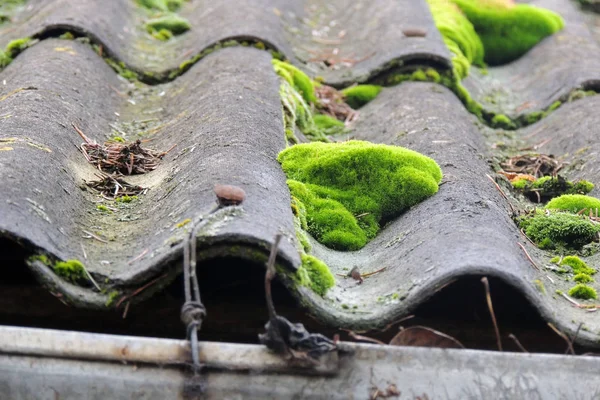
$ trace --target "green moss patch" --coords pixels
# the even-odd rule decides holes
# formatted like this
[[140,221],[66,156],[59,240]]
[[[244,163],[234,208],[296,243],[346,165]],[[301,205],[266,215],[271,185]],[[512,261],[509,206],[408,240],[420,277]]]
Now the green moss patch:
[[590,267],[582,260],[577,256],[568,256],[561,258],[556,256],[549,261],[553,263],[562,266],[567,266],[571,268],[572,272],[576,275],[581,274],[592,275],[596,273],[596,269]]
[[175,14],[169,14],[148,20],[145,25],[147,31],[154,37],[160,40],[167,40],[174,36],[182,34],[191,29],[191,25],[188,20]]
[[509,0],[451,0],[457,5],[472,24],[483,44],[485,62],[492,65],[497,65],[511,62],[523,55],[543,39],[564,28],[564,22],[560,16],[554,12],[527,4],[515,4]]
[[352,86],[341,91],[347,104],[352,108],[357,109],[363,106],[377,97],[383,87],[376,85],[355,85],[357,86]]
[[568,181],[559,175],[555,177],[545,176],[534,181],[530,181],[526,179],[520,179],[512,182],[513,188],[521,192],[532,201],[537,203],[546,202],[551,199],[564,195],[581,195],[589,193],[594,188],[594,184],[585,180],[575,181]]
[[341,121],[328,115],[322,114],[314,115],[313,119],[316,129],[322,132],[327,135],[333,135],[342,133],[345,129],[345,124]]
[[314,85],[313,81],[303,72],[291,64],[273,58],[272,62],[276,73],[287,81],[296,91],[300,93],[307,104],[314,104],[317,102]]
[[594,281],[594,280],[590,275],[583,273],[579,273],[573,277],[573,281],[577,282],[578,283],[589,283]]
[[587,212],[592,211],[592,213],[596,213],[600,208],[600,199],[589,196],[576,194],[567,194],[554,198],[546,205],[545,209],[568,211],[568,212],[577,213],[581,211]]
[[453,54],[452,62],[457,75],[461,79],[467,76],[471,65],[483,66],[484,52],[483,44],[476,32],[473,25],[455,4],[448,0],[428,0],[433,18],[436,25],[442,36],[444,41],[448,48]]
[[277,158],[287,176],[291,194],[305,206],[308,232],[320,242],[331,248],[342,250],[358,250],[376,235],[382,222],[396,217],[403,211],[437,192],[442,173],[435,161],[416,152],[404,148],[358,141],[339,143],[315,143],[295,145],[281,152]]
[[68,282],[76,284],[88,281],[84,266],[79,260],[56,261],[52,262],[46,254],[31,256],[29,261],[38,261],[51,268],[55,273],[57,275]]
[[333,275],[330,271],[327,265],[320,260],[313,256],[305,254],[301,256],[302,264],[298,270],[296,276],[299,284],[309,287],[316,293],[323,296],[329,288],[333,287],[335,283],[335,279]]
[[0,68],[3,68],[10,64],[15,57],[24,50],[33,44],[34,42],[31,38],[28,37],[16,39],[8,43],[4,50],[0,50]]
[[600,225],[592,223],[589,218],[585,216],[561,212],[536,210],[533,214],[519,218],[519,225],[524,231],[526,235],[542,249],[571,249],[578,250],[585,245],[594,241],[600,231]]
[[179,10],[179,9],[183,4],[185,0],[137,0],[137,3],[143,7],[151,10],[164,11],[170,11],[174,12]]
[[59,261],[55,263],[53,268],[55,273],[59,276],[68,281],[72,283],[76,283],[87,280],[83,264],[77,260],[69,260],[65,261]]
[[586,300],[597,299],[597,293],[595,289],[587,285],[583,284],[578,284],[570,289],[568,293],[571,297]]

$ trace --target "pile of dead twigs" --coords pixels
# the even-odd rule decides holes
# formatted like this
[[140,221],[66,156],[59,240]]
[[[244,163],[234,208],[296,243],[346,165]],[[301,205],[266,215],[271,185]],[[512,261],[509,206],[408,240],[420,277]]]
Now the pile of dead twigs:
[[315,93],[318,100],[318,104],[319,112],[330,116],[344,122],[344,123],[349,124],[358,118],[358,112],[351,108],[345,101],[343,94],[333,87],[325,85],[321,85],[316,87],[315,88]]
[[81,145],[80,148],[87,160],[101,171],[109,173],[116,173],[124,175],[141,174],[154,170],[158,165],[159,161],[175,146],[164,152],[158,152],[153,150],[142,148],[140,139],[130,143],[110,142],[106,142],[103,144],[99,144],[91,140],[73,123],[74,128],[84,141]]
[[533,175],[536,179],[545,176],[556,176],[558,173],[566,164],[556,159],[552,155],[538,154],[527,154],[512,157],[500,164],[505,172]]
[[140,186],[130,184],[120,177],[103,173],[95,174],[100,180],[85,182],[87,186],[99,192],[104,198],[112,200],[118,197],[127,196],[137,196],[145,193],[148,189]]
[[79,148],[89,163],[93,165],[100,171],[98,180],[86,182],[87,186],[98,191],[105,198],[112,199],[123,196],[132,196],[145,193],[146,189],[140,186],[130,184],[121,177],[127,175],[142,174],[154,170],[162,158],[172,150],[175,146],[164,152],[159,152],[142,147],[142,141],[138,140],[129,143],[108,141],[101,145],[88,138],[73,122],[72,126],[84,141]]

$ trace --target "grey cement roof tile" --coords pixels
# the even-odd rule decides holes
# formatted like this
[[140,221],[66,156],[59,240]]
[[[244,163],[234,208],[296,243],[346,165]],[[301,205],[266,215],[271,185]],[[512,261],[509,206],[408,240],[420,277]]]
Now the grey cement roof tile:
[[475,100],[481,103],[485,109],[491,112],[504,114],[513,117],[546,109],[558,100],[565,101],[571,91],[576,89],[597,90],[600,86],[600,48],[586,24],[582,14],[574,2],[567,0],[535,0],[532,4],[555,11],[565,19],[565,28],[556,34],[546,38],[523,57],[511,63],[501,66],[488,68],[487,73],[483,74],[475,68],[463,82]]
[[[317,25],[329,20],[330,9],[304,9],[305,3],[281,1],[203,3],[195,1],[181,11],[195,27],[187,34],[168,43],[153,42],[140,28],[144,15],[127,0],[101,5],[98,1],[44,1],[6,28],[2,41],[28,34],[39,34],[43,40],[22,53],[0,75],[0,140],[12,150],[0,151],[0,234],[31,249],[46,252],[60,259],[84,259],[89,272],[105,287],[126,292],[161,276],[157,291],[179,273],[185,226],[178,228],[178,223],[204,215],[216,204],[212,188],[215,183],[236,184],[248,193],[244,205],[219,211],[199,238],[200,259],[234,255],[250,261],[265,260],[273,236],[282,230],[286,237],[280,250],[280,263],[293,270],[299,263],[288,189],[276,156],[285,147],[278,79],[272,69],[269,53],[255,49],[236,47],[212,52],[175,80],[158,85],[125,82],[85,43],[48,38],[55,29],[77,31],[104,45],[106,53],[140,71],[163,74],[211,44],[229,38],[252,38],[269,43],[297,62],[306,61],[312,51],[328,51],[330,44],[312,42],[301,18],[315,18]],[[340,277],[324,298],[289,281],[285,282],[311,313],[332,326],[360,329],[382,327],[404,316],[451,281],[470,275],[496,276],[518,289],[546,319],[571,334],[582,320],[590,330],[579,332],[577,342],[597,346],[600,319],[551,294],[557,289],[566,290],[567,282],[548,283],[544,272],[535,271],[517,243],[522,243],[541,264],[549,255],[526,243],[512,219],[510,207],[486,176],[489,172],[487,136],[492,135],[447,88],[432,83],[406,83],[385,90],[362,110],[349,135],[353,138],[408,147],[436,159],[446,176],[439,192],[386,225],[375,239],[358,252],[331,251],[313,240],[313,253],[339,274],[356,265],[365,271],[388,267],[359,285]],[[597,46],[575,8],[565,0],[538,0],[540,5],[560,11],[568,22],[565,30],[547,39],[514,63],[492,69],[486,78],[475,74],[465,82],[478,101],[501,86],[508,92],[496,111],[516,115],[510,110],[525,101],[535,102],[530,110],[543,109],[575,88],[595,85],[598,74]],[[370,78],[398,59],[418,64],[432,62],[442,69],[449,56],[421,1],[406,8],[390,0],[358,13],[341,12],[340,27],[348,26],[348,40],[339,47],[358,56],[373,49],[376,54],[346,69],[320,71],[311,63],[302,67],[338,85]],[[131,137],[151,138],[150,146],[161,151],[176,146],[153,172],[126,179],[149,190],[139,200],[108,215],[97,210],[98,195],[80,188],[84,180],[94,179],[94,171],[77,148],[82,142],[70,124],[75,123],[90,139],[102,142],[115,131]],[[584,177],[599,185],[595,134],[598,97],[593,96],[567,104],[532,126],[516,131],[516,138],[536,143],[531,133],[541,129],[550,140],[547,149],[556,154],[570,153],[578,168],[569,171],[573,178]],[[104,307],[108,294],[66,283],[38,260],[29,266],[51,289],[64,293],[80,307]],[[425,27],[427,38],[404,38],[400,30]],[[532,282],[544,279],[548,293],[542,294]],[[344,2],[331,2],[336,13]],[[106,241],[88,238],[91,231]]]
[[[13,39],[27,36],[40,37],[55,36],[65,31],[71,31],[88,36],[103,46],[108,55],[113,56],[135,71],[146,73],[148,79],[166,80],[170,72],[177,71],[182,63],[217,43],[233,39],[259,41],[283,53],[289,59],[303,66],[309,59],[331,54],[334,48],[330,43],[340,41],[338,58],[352,60],[355,65],[332,69],[318,69],[318,73],[328,82],[336,84],[347,84],[353,81],[364,81],[382,71],[405,64],[416,65],[435,65],[444,69],[450,66],[449,54],[435,26],[424,1],[402,4],[393,0],[382,1],[377,7],[370,7],[368,1],[355,1],[349,9],[345,1],[300,2],[293,0],[270,0],[250,1],[227,0],[216,2],[195,1],[185,5],[179,14],[189,20],[192,27],[190,31],[166,43],[154,39],[145,31],[144,23],[149,14],[129,0],[114,0],[108,3],[86,0],[75,2],[68,0],[47,1],[36,1],[28,17],[0,31],[0,46],[4,45]],[[334,27],[336,38],[313,37],[312,32]],[[427,37],[407,37],[401,29],[423,29]],[[343,30],[348,33],[340,39],[337,34]],[[317,64],[312,62],[311,71],[316,72]]]

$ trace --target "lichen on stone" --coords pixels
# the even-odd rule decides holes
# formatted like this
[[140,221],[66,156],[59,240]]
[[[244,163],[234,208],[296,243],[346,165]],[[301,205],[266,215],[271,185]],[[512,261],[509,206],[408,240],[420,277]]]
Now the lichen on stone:
[[288,185],[293,196],[305,205],[308,231],[318,241],[331,248],[342,250],[358,250],[377,234],[381,223],[396,217],[403,211],[437,192],[442,173],[435,161],[414,151],[399,147],[356,141],[340,143],[314,143],[295,145],[281,152],[277,158],[288,178]]

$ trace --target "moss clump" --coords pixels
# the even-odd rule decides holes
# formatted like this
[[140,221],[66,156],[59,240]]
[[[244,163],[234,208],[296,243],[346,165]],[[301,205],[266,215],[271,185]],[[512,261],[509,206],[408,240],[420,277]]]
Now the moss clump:
[[56,274],[61,277],[65,280],[72,283],[77,283],[81,281],[85,280],[86,276],[83,264],[77,260],[69,260],[65,261],[59,261],[54,264],[53,269]]
[[573,277],[573,280],[578,283],[586,283],[593,282],[594,280],[592,277],[587,274],[583,273],[579,273]]
[[316,128],[324,133],[324,134],[331,135],[343,133],[345,129],[345,124],[341,121],[328,115],[322,114],[318,114],[313,117],[314,124]]
[[527,179],[519,179],[512,182],[511,183],[514,189],[521,190],[525,189],[530,183],[530,182],[532,182]]
[[290,84],[294,89],[300,93],[307,104],[316,104],[317,102],[313,81],[303,72],[289,63],[274,59],[272,61],[276,73]]
[[600,225],[593,224],[587,217],[568,213],[536,210],[536,212],[532,215],[519,218],[519,225],[524,231],[526,235],[542,249],[555,249],[560,248],[577,250],[585,245],[594,241],[600,231]]
[[496,128],[507,129],[512,129],[517,128],[515,124],[510,118],[503,114],[497,114],[492,118],[491,123],[492,127]]
[[152,10],[165,11],[171,11],[173,12],[178,10],[183,4],[185,0],[137,0],[137,3],[146,8]]
[[577,256],[565,256],[561,261],[560,257],[554,257],[549,261],[553,263],[562,266],[569,266],[574,274],[581,274],[592,275],[596,273],[595,269],[590,267],[582,260]]
[[355,109],[359,108],[376,98],[382,89],[382,87],[377,85],[357,85],[345,89],[341,91],[347,104],[351,107]]
[[516,59],[523,55],[544,38],[562,29],[564,25],[562,18],[554,12],[526,4],[515,4],[511,1],[491,0],[487,1],[473,0],[452,0],[462,11],[466,17],[472,24],[483,45],[485,62],[494,65],[507,63]]
[[33,42],[32,38],[26,37],[22,38],[16,39],[8,43],[4,50],[0,50],[0,68],[3,68],[10,64],[15,57],[24,50],[30,46]]
[[311,249],[311,245],[306,232],[308,229],[306,217],[306,209],[303,203],[294,197],[292,196],[291,206],[294,217],[294,225],[296,234],[300,247],[298,250],[301,252],[309,252]]
[[130,203],[134,201],[138,200],[138,196],[133,196],[125,195],[123,196],[118,197],[114,200],[118,203]]
[[476,65],[483,66],[484,52],[483,44],[476,32],[472,24],[458,7],[450,1],[446,0],[428,0],[433,18],[436,25],[442,36],[444,41],[448,48],[453,54],[452,60],[454,68],[459,79],[466,77],[472,64]]
[[295,86],[289,83],[288,79],[283,78],[280,87],[280,96],[283,108],[284,128],[288,142],[294,143],[298,142],[294,132],[296,126],[307,136],[313,140],[328,141],[325,131],[317,127],[315,123],[310,104],[308,104],[300,92],[296,90]]
[[105,303],[106,308],[107,307],[109,307],[113,304],[120,294],[120,292],[115,290],[113,291],[111,291],[108,295],[108,297]]
[[531,181],[524,179],[517,180],[512,183],[513,187],[520,191],[532,201],[537,202],[545,202],[558,196],[566,194],[577,194],[579,195],[588,193],[595,188],[593,184],[585,180],[577,181],[568,181],[559,175],[555,177],[547,176]]
[[188,20],[175,14],[170,14],[148,20],[145,25],[147,31],[155,37],[163,40],[167,40],[174,35],[179,35],[191,29],[191,25]]
[[51,266],[53,264],[52,263],[47,255],[43,254],[39,254],[41,255],[35,255],[30,257],[29,259],[31,262],[35,261],[39,261],[45,265],[47,266]]
[[589,196],[576,194],[570,194],[557,197],[553,199],[546,205],[545,209],[568,211],[568,212],[577,213],[583,210],[589,211],[590,209],[594,213],[598,210],[600,210],[600,199]]
[[106,56],[105,62],[115,70],[115,72],[124,78],[131,81],[138,80],[139,78],[139,74],[131,69],[127,68],[124,62],[118,62]]
[[571,297],[586,300],[597,299],[597,293],[595,289],[587,285],[583,284],[578,284],[570,289],[568,293]]
[[323,296],[329,288],[333,287],[335,283],[335,279],[333,275],[330,271],[327,265],[315,257],[304,253],[301,258],[302,264],[297,273],[297,278],[300,284],[311,288],[316,293]]
[[320,242],[331,248],[342,250],[358,250],[379,231],[379,224],[397,216],[403,211],[437,192],[442,173],[435,161],[416,152],[404,148],[358,141],[340,143],[313,143],[296,145],[281,152],[278,159],[289,180],[288,185],[293,196],[305,205],[308,231]]
[[102,212],[111,212],[111,211],[107,206],[102,204],[99,204],[96,206],[97,210],[98,210]]

